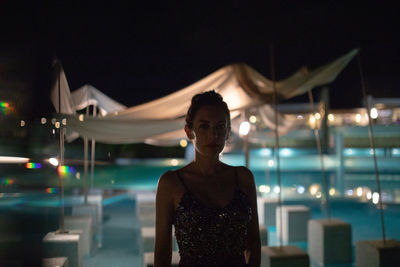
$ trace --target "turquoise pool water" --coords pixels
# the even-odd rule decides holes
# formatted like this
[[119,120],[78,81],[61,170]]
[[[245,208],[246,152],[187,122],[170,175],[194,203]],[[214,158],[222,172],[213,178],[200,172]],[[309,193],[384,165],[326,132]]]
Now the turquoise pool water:
[[[155,190],[158,179],[165,171],[179,168],[187,162],[183,159],[146,159],[142,160],[118,159],[115,163],[97,164],[93,176],[93,188],[128,190]],[[84,182],[84,167],[76,162],[69,164],[69,172],[61,176],[53,166],[42,162],[40,169],[27,169],[24,164],[0,165],[0,194],[9,193],[33,192],[37,193],[54,194],[59,194],[60,176],[67,192],[83,190]],[[333,190],[332,197],[354,197],[358,194],[357,189],[362,188],[364,199],[369,189],[371,194],[377,191],[372,155],[362,149],[351,149],[351,156],[346,149],[341,159],[336,155],[324,155],[325,174],[328,184],[328,188]],[[317,185],[317,192],[322,192],[323,178],[320,158],[313,149],[287,149],[281,151],[280,170],[282,185],[282,194],[285,199],[297,198],[304,199],[317,197],[318,194],[310,195],[311,186]],[[379,173],[384,201],[389,202],[400,203],[400,156],[395,153],[377,150]],[[275,158],[270,150],[266,149],[251,150],[249,167],[254,174],[257,187],[264,186],[263,194],[272,196],[276,195],[277,177],[277,169]],[[225,162],[235,166],[244,165],[244,154],[224,154],[221,159]],[[87,184],[91,184],[92,179],[89,175]]]

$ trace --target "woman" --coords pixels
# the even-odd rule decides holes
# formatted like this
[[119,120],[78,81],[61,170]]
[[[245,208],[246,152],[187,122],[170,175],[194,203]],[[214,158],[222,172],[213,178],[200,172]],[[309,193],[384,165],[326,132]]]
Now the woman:
[[219,94],[214,91],[210,91],[194,96],[186,117],[185,131],[187,136],[193,143],[195,154],[194,161],[176,171],[169,171],[162,175],[158,182],[156,200],[156,226],[155,263],[156,267],[171,265],[172,244],[172,225],[174,225],[176,238],[178,243],[181,260],[179,266],[260,266],[260,243],[255,184],[252,173],[246,167],[235,167],[224,164],[219,159],[219,155],[223,149],[230,132],[230,114],[227,105]]

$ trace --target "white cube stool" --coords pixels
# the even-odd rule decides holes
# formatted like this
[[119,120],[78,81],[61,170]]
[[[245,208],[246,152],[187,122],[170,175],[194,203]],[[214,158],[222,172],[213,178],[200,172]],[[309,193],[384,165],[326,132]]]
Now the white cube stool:
[[82,215],[86,215],[91,216],[92,220],[92,226],[94,231],[97,231],[98,225],[100,223],[98,220],[98,208],[96,204],[82,204],[80,205],[75,205],[71,207],[71,210],[69,214],[67,215],[77,216]]
[[138,192],[135,194],[136,204],[136,212],[138,219],[139,217],[139,222],[142,227],[154,227],[155,225],[155,207],[156,193],[152,191],[147,191],[143,192]]
[[[141,230],[141,238],[142,250],[144,253],[148,252],[152,252],[154,251],[155,241],[155,227],[142,227]],[[173,247],[172,246],[173,251],[177,251],[178,249],[178,247],[176,239],[173,231],[172,233]]]
[[[154,265],[154,252],[146,252],[148,253],[144,253],[144,267],[153,267]],[[173,251],[172,254],[171,267],[178,267],[180,259],[180,256],[178,252],[177,251]]]
[[42,261],[42,267],[68,267],[68,258],[64,257],[57,257],[55,258],[44,258]]
[[264,224],[264,200],[267,198],[263,197],[257,196],[257,210],[258,214],[259,224]]
[[68,267],[82,267],[82,251],[79,232],[81,232],[80,229],[72,232],[59,234],[55,232],[49,232],[43,239],[43,255],[45,258],[56,257],[68,257]]
[[102,224],[100,220],[99,222],[98,209],[99,209],[97,204],[79,204],[81,205],[76,205],[72,206],[70,212],[66,214],[74,216],[81,215],[90,215],[92,218],[92,230],[97,244],[97,248],[102,246]]
[[382,240],[372,240],[370,241],[361,241],[357,242],[356,247],[356,251],[355,255],[356,261],[356,267],[369,267],[392,266],[400,266],[400,242],[396,240],[386,240],[384,245]]
[[97,209],[97,230],[95,233],[95,237],[97,244],[98,248],[102,247],[103,231],[102,225],[103,219],[103,196],[100,194],[89,194],[88,197],[88,203],[94,205],[96,205]]
[[82,246],[83,256],[90,255],[92,244],[93,235],[92,226],[92,217],[83,215],[84,216],[65,216],[64,219],[64,227],[69,230],[78,229],[83,231],[82,236]]
[[351,226],[350,224],[337,219],[322,219],[318,220],[308,220],[308,252],[312,261],[315,261],[319,264],[323,265],[330,264],[344,264],[352,262],[352,237]]
[[[311,217],[311,213],[310,208],[303,205],[286,205],[276,208],[276,229],[278,238],[280,238],[280,234],[282,234],[282,240],[284,244],[291,242],[298,242],[307,241],[307,227],[308,221]],[[279,213],[282,209],[282,232],[281,229],[280,217]]]
[[259,227],[260,237],[261,245],[263,246],[267,246],[268,244],[268,233],[266,227],[262,224],[260,224]]
[[261,246],[261,266],[266,267],[284,267],[288,266],[293,267],[310,267],[310,262],[309,257],[307,253],[301,249],[295,246],[289,246],[273,247]]
[[278,199],[264,199],[263,207],[264,211],[263,213],[264,219],[264,224],[266,227],[271,226],[275,226],[276,224],[276,209],[278,206]]
[[154,227],[155,225],[155,203],[153,202],[142,202],[137,204],[137,212],[139,220],[140,225],[143,227]]
[[[92,204],[97,206],[97,220],[98,222],[102,222],[103,204],[103,196],[100,194],[89,194],[87,197],[87,204]],[[85,205],[84,200],[84,196],[80,195],[78,196],[72,196],[71,199],[72,202],[81,205]]]

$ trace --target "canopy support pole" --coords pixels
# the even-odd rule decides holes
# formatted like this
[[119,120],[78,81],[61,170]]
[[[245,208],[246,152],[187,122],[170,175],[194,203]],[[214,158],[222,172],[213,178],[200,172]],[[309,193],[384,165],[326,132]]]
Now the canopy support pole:
[[[314,133],[316,141],[318,151],[320,160],[321,170],[322,175],[323,187],[325,194],[325,206],[328,220],[331,220],[330,211],[329,193],[328,184],[324,164],[323,152],[321,143],[321,139],[318,128],[317,122],[314,128]],[[315,111],[314,110],[314,102],[311,90],[309,90],[308,93],[309,100],[311,105],[311,112]],[[323,111],[324,114],[322,114],[321,119],[323,120],[326,115],[324,110],[321,112],[320,110],[320,115]]]
[[[88,202],[88,138],[86,137],[84,137],[84,203],[87,204]],[[86,109],[86,116],[90,115],[89,114],[89,106],[87,106]]]
[[[95,157],[95,141],[93,138],[91,141],[91,180],[90,187],[93,188],[94,182],[94,175]],[[95,105],[93,105],[93,117],[95,117],[97,113],[97,106]]]
[[371,146],[374,164],[375,175],[379,197],[378,201],[379,205],[380,217],[381,221],[382,233],[382,237],[383,243],[385,246],[386,239],[385,232],[384,215],[382,199],[381,188],[378,168],[376,154],[374,139],[372,124],[372,122],[370,114],[370,108],[368,99],[366,91],[366,83],[362,68],[361,60],[361,56],[359,52],[358,57],[358,64],[360,76],[362,87],[363,97],[365,105],[367,116],[368,114],[368,125],[369,141]]
[[[64,219],[65,215],[64,206],[64,189],[63,176],[60,170],[58,173],[59,177],[60,195],[60,213],[59,228],[58,232],[61,233],[65,232],[64,225]],[[60,153],[59,158],[59,163],[58,168],[62,167],[64,164],[64,133],[65,128],[61,126],[59,130],[59,149]],[[58,76],[58,101],[59,107],[58,112],[60,115],[61,111],[61,87],[60,83],[61,73],[61,66],[60,62],[57,62]]]
[[279,188],[278,200],[279,214],[278,213],[280,225],[279,230],[280,228],[279,239],[279,247],[283,247],[283,242],[282,231],[283,225],[282,210],[281,205],[282,207],[282,196],[281,179],[280,166],[279,143],[278,120],[278,98],[275,79],[275,75],[274,52],[274,48],[272,42],[270,45],[270,60],[271,76],[273,88],[273,98],[275,113],[275,129],[274,127],[275,135],[275,149],[276,165],[277,181]]

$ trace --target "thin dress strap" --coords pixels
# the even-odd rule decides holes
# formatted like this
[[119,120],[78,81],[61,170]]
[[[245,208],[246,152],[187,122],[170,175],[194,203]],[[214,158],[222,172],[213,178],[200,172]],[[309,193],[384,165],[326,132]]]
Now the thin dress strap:
[[240,189],[238,179],[238,172],[237,171],[238,167],[234,167],[235,171],[235,188],[239,190]]
[[184,182],[183,177],[180,175],[179,170],[176,170],[176,173],[179,179],[187,192],[189,192],[189,191],[185,183]]

